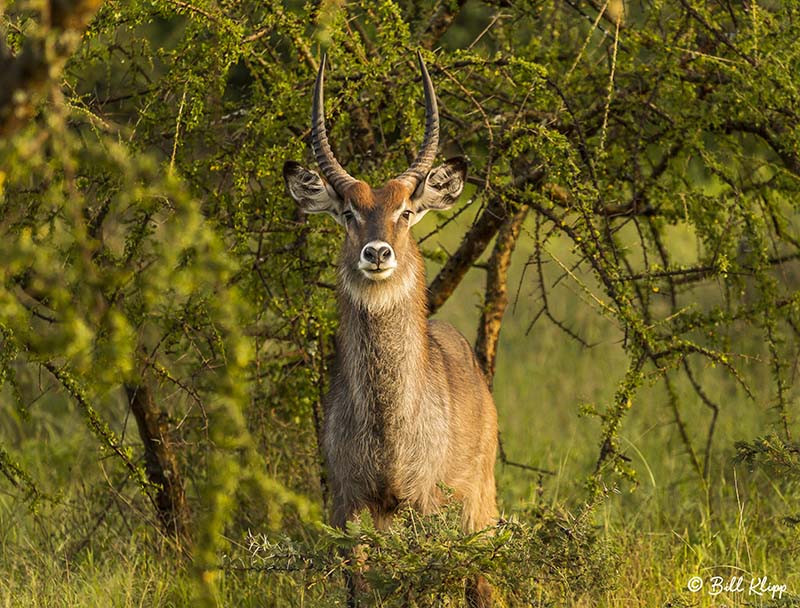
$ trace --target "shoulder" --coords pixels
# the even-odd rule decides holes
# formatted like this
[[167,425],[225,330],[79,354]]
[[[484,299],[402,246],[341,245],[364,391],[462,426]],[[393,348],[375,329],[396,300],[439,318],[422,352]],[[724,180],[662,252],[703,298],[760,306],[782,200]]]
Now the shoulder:
[[454,326],[447,322],[439,320],[428,320],[428,333],[431,340],[444,352],[448,354],[466,354],[465,351],[468,351],[469,355],[472,356],[472,347],[465,337]]

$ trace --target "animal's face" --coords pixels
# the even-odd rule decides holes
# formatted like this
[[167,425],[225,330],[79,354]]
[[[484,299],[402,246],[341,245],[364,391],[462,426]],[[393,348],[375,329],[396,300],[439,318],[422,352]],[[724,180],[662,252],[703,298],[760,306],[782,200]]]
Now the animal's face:
[[409,285],[416,267],[422,266],[409,229],[430,210],[442,210],[450,208],[462,191],[466,177],[466,161],[462,158],[453,158],[432,170],[438,144],[439,120],[436,99],[431,79],[420,53],[419,60],[425,97],[426,117],[425,137],[419,154],[407,170],[377,190],[349,175],[337,161],[328,142],[325,126],[323,91],[326,56],[322,58],[314,90],[311,121],[311,142],[322,176],[291,161],[285,163],[283,172],[288,191],[306,213],[329,213],[344,229],[346,234],[340,261],[340,277],[344,279],[344,286],[354,296],[363,300],[364,293],[380,292],[377,297],[381,301],[387,290],[377,287],[399,281]]
[[284,177],[290,194],[306,213],[328,213],[343,227],[345,234],[340,263],[343,271],[358,275],[370,281],[384,281],[391,278],[414,250],[410,228],[429,211],[449,209],[462,191],[466,175],[466,164],[463,159],[455,158],[432,170],[412,193],[406,183],[392,179],[379,189],[373,189],[364,182],[356,181],[350,184],[342,197],[315,172],[307,170],[292,161],[285,164]]

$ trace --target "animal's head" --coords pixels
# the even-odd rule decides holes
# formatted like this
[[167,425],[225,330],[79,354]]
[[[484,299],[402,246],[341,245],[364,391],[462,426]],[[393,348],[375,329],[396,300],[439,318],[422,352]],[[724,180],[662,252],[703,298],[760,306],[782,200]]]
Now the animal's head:
[[449,209],[461,193],[466,177],[466,161],[462,158],[452,158],[436,168],[432,168],[438,145],[439,127],[438,109],[431,79],[420,54],[419,60],[423,81],[426,110],[426,127],[422,148],[411,166],[399,176],[376,189],[349,175],[333,155],[326,133],[323,100],[325,56],[321,63],[315,85],[312,112],[312,146],[321,174],[304,168],[294,161],[285,162],[283,172],[288,191],[306,213],[328,213],[344,228],[345,236],[340,263],[340,274],[348,289],[375,290],[379,285],[388,286],[409,276],[419,264],[417,250],[409,230],[429,211]]

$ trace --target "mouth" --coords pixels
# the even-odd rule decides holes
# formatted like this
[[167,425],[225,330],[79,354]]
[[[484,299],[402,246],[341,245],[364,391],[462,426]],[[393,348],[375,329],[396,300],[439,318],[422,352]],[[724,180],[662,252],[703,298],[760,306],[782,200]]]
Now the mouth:
[[376,267],[370,268],[360,267],[359,269],[363,275],[365,277],[370,280],[377,281],[388,279],[395,271],[394,265],[389,267]]

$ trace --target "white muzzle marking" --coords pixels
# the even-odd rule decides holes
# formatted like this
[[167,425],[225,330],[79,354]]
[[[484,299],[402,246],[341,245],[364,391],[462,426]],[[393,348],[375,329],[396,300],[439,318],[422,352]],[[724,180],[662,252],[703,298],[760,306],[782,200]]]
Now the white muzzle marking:
[[397,259],[391,246],[384,241],[378,240],[374,240],[365,244],[361,251],[358,268],[367,279],[378,281],[384,280],[388,278],[393,274],[397,267]]

